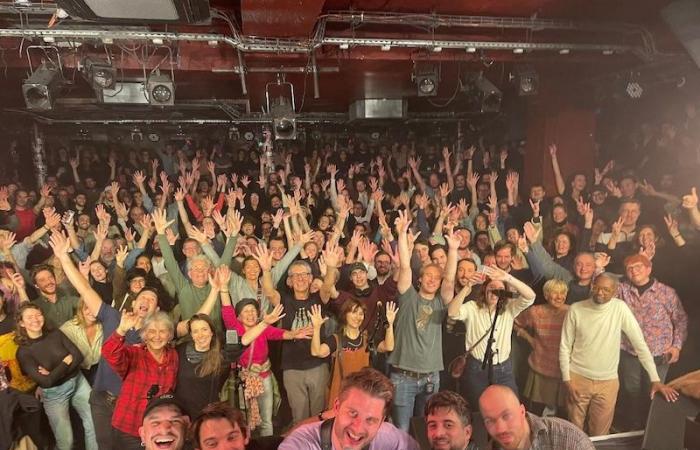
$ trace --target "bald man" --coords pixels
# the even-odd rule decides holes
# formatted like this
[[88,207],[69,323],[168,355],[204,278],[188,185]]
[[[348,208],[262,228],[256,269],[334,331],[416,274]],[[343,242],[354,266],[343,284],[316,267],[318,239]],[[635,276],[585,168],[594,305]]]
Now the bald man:
[[534,450],[552,450],[556,449],[579,450],[594,450],[594,446],[586,434],[569,422],[558,418],[541,418],[531,413],[527,412],[514,393],[509,387],[501,385],[491,385],[483,392],[479,399],[479,405],[485,426],[489,434],[495,441],[494,449],[511,450],[529,449]]

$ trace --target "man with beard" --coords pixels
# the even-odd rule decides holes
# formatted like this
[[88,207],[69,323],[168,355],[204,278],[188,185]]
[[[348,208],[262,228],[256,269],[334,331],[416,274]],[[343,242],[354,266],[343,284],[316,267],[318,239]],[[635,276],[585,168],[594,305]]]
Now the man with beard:
[[32,300],[42,311],[48,326],[53,328],[57,328],[67,321],[74,317],[79,300],[79,298],[71,293],[61,285],[57,284],[53,268],[47,265],[39,265],[32,268],[31,277],[38,292],[38,297]]
[[675,390],[661,383],[654,362],[639,324],[629,307],[621,300],[614,297],[618,289],[618,279],[613,275],[604,272],[594,280],[590,299],[573,304],[567,314],[562,330],[559,359],[563,382],[568,394],[566,404],[569,420],[592,436],[607,434],[613,419],[619,386],[618,371],[622,333],[624,333],[650,380],[650,395],[651,399],[659,391],[667,401],[676,401],[679,395]]
[[594,450],[595,448],[586,434],[565,420],[551,417],[541,418],[527,411],[510,388],[500,385],[492,385],[483,392],[479,400],[479,405],[486,430],[494,440],[494,449],[509,450],[527,449],[532,450]]
[[148,404],[144,413],[142,426],[138,430],[141,441],[141,445],[147,450],[182,450],[185,446],[185,441],[187,430],[190,420],[184,409],[172,394],[164,394],[151,400]]
[[439,391],[440,384],[439,371],[444,369],[442,354],[442,324],[447,312],[447,307],[454,297],[454,290],[457,261],[457,251],[460,241],[450,230],[445,237],[449,247],[445,271],[435,264],[429,264],[422,267],[419,278],[419,289],[414,288],[412,282],[411,255],[409,246],[408,229],[410,222],[410,211],[400,211],[395,223],[398,235],[399,265],[397,286],[400,306],[396,321],[395,348],[387,360],[391,366],[391,379],[395,386],[400,386],[392,413],[393,418],[398,427],[404,430],[408,430],[411,417],[423,414],[425,401],[434,392]]
[[427,438],[432,450],[476,450],[476,445],[470,442],[472,434],[471,413],[466,401],[457,393],[450,391],[442,391],[431,396],[426,405],[425,412]]
[[340,393],[335,402],[332,412],[333,417],[323,421],[300,426],[285,439],[280,446],[279,450],[319,450],[323,449],[344,450],[419,450],[418,443],[404,432],[385,421],[394,395],[394,388],[391,381],[378,371],[370,368],[366,368],[349,375],[344,379]]
[[190,428],[190,434],[195,448],[199,450],[254,450],[277,449],[282,441],[282,437],[271,436],[252,439],[244,414],[226,402],[218,402],[207,405],[193,422]]

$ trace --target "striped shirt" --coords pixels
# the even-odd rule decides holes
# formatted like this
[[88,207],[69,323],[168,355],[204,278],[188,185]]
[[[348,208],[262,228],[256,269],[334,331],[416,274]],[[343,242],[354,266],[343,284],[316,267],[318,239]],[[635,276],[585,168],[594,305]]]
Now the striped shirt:
[[553,378],[562,378],[559,363],[559,349],[563,324],[569,305],[564,305],[556,311],[547,305],[537,305],[529,308],[516,319],[516,323],[523,328],[534,331],[534,346],[528,360],[530,367],[536,372],[542,375]]
[[[572,423],[562,419],[551,417],[541,418],[533,414],[528,412],[527,419],[530,429],[530,445],[529,450],[595,450],[594,445],[586,434]],[[502,448],[494,442],[491,448],[495,450]]]
[[[671,347],[681,349],[683,344],[687,337],[687,331],[688,319],[680,300],[674,289],[656,280],[640,295],[637,287],[628,282],[623,282],[619,285],[617,297],[621,299],[629,306],[640,325],[646,342],[652,355],[659,356],[663,354]],[[629,353],[635,354],[629,341],[625,336],[620,347]]]

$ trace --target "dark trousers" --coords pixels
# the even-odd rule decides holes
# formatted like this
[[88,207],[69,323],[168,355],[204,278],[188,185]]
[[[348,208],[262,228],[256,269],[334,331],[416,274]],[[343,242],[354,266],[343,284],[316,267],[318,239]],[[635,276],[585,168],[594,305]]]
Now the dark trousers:
[[90,396],[89,401],[97,442],[100,450],[111,450],[115,447],[114,442],[113,429],[111,423],[114,410],[114,406],[116,399],[105,391],[98,391],[92,390]]
[[[641,430],[645,428],[651,401],[649,397],[651,383],[648,375],[639,361],[638,357],[622,350],[620,354],[619,373],[620,385],[618,409],[620,424],[627,430]],[[654,358],[657,372],[663,384],[670,365],[664,362],[662,355]]]
[[139,438],[123,432],[120,430],[114,429],[113,431],[115,444],[113,445],[120,450],[143,450],[143,446],[141,444],[141,439]]
[[[461,380],[462,394],[469,403],[471,408],[478,408],[478,400],[481,394],[489,385],[488,372],[488,368],[481,370],[482,362],[472,357],[469,357]],[[493,384],[504,385],[510,387],[516,395],[519,395],[512,368],[512,359],[511,358],[500,364],[494,364],[493,369]]]

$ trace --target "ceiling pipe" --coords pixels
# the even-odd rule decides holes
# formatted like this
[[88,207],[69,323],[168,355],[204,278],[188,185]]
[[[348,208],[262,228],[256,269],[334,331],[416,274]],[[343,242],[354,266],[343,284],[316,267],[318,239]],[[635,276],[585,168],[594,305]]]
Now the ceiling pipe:
[[622,53],[626,52],[645,53],[643,48],[628,45],[564,43],[552,42],[513,42],[454,40],[414,39],[363,38],[343,37],[322,37],[318,43],[286,39],[254,38],[248,37],[236,38],[220,34],[164,32],[124,30],[70,29],[25,29],[0,29],[0,37],[72,39],[97,40],[109,39],[116,40],[147,40],[208,42],[215,41],[226,44],[242,52],[304,53],[309,54],[317,45],[336,45],[345,44],[359,46],[379,47],[386,45],[397,47],[404,47],[430,49],[437,46],[454,49],[464,49],[471,47],[489,50],[510,50],[517,48],[532,50],[559,50],[563,48],[585,51],[598,51],[609,50]]

